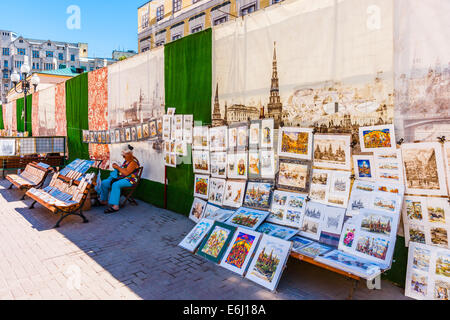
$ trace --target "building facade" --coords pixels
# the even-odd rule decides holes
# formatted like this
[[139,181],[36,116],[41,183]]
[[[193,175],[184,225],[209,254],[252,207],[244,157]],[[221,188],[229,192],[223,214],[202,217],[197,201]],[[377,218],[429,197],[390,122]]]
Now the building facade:
[[138,44],[139,52],[144,52],[153,48],[214,26],[245,15],[277,3],[283,0],[174,0],[152,0],[138,8]]

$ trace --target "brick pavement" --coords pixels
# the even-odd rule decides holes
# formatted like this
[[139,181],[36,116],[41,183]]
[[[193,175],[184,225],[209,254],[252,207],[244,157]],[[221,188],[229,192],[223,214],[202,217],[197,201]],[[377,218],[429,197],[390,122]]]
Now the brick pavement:
[[[103,208],[95,208],[85,214],[91,222],[83,225],[79,217],[68,217],[59,229],[52,229],[58,217],[38,205],[33,211],[28,209],[31,200],[19,201],[20,195],[17,190],[7,190],[8,182],[1,180],[0,188],[0,299],[184,299],[215,299],[232,300],[255,299],[346,299],[353,282],[331,272],[291,259],[281,280],[276,294],[184,250],[176,246],[195,224],[184,216],[143,203],[136,207],[128,207],[115,215],[103,215]],[[361,282],[354,294],[354,299],[405,299],[403,290],[386,281],[382,281],[382,291],[370,291]]]

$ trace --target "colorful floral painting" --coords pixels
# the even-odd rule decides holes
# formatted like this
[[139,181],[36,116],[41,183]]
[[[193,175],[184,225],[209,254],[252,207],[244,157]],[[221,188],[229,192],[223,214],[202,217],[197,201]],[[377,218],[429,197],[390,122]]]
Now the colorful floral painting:
[[232,248],[226,259],[226,263],[241,269],[244,264],[246,258],[255,240],[255,236],[244,233],[239,233],[237,237],[232,246]]

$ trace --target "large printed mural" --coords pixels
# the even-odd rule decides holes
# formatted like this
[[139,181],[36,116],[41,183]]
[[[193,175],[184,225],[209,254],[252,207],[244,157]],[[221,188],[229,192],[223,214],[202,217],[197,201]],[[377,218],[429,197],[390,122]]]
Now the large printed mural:
[[[125,126],[136,125],[160,117],[165,113],[164,70],[164,48],[144,53],[108,67],[108,116],[110,129],[117,129]],[[164,183],[164,165],[162,147],[160,141],[129,142],[135,148],[134,153],[144,167],[143,178],[157,182]],[[111,162],[123,163],[121,152],[127,144],[114,144],[110,146]]]
[[213,87],[216,93],[213,100],[213,126],[267,117],[276,119],[276,125],[291,126],[316,127],[319,132],[352,132],[356,141],[359,126],[393,123],[394,110],[393,67],[393,1],[346,0],[340,1],[318,0],[289,2],[264,10],[214,29],[213,60]]

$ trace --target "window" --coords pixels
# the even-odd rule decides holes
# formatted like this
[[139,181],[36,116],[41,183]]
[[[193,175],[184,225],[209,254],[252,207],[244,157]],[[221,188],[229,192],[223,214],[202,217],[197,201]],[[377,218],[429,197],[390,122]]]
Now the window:
[[159,21],[163,19],[164,15],[164,5],[162,5],[157,8],[156,17],[156,21]]
[[64,60],[64,54],[62,53],[58,53],[58,59],[60,60]]
[[33,63],[32,68],[34,70],[39,70],[39,68],[40,64],[38,63]]
[[10,55],[10,51],[9,48],[3,48],[2,52],[3,50],[3,53],[4,56],[9,56]]
[[181,34],[176,34],[178,35],[174,35],[172,38],[172,41],[179,39],[182,37]]
[[9,77],[8,73],[6,72],[3,73],[3,78],[6,79],[10,78]]
[[23,66],[23,61],[15,61],[15,68],[17,69],[21,68],[22,64]]
[[75,56],[73,53],[71,56],[71,61],[74,62],[75,60]]
[[182,0],[173,0],[173,11],[174,13],[181,10]]
[[5,89],[8,89],[9,88],[9,84],[7,83],[4,85]]
[[227,16],[224,16],[219,18],[215,20],[214,19],[213,25],[217,25],[227,22],[228,18],[227,20]]
[[53,70],[54,68],[54,64],[52,63],[45,63],[44,66],[44,70]]
[[39,51],[37,50],[33,50],[32,53],[32,57],[35,58],[39,58]]
[[9,63],[8,60],[4,60],[4,68],[8,68],[9,67]]
[[155,44],[156,48],[157,47],[164,45],[165,41],[163,40],[160,41]]
[[146,47],[142,49],[141,52],[145,52],[151,49],[148,47]]
[[23,48],[18,48],[17,50],[17,54],[20,55],[26,55],[26,50]]
[[202,31],[202,26],[200,25],[201,26],[197,26],[191,29],[191,33],[193,34],[194,33],[198,33],[196,32]]
[[53,58],[53,51],[46,51],[46,57],[49,58]]
[[149,13],[147,12],[148,13],[143,13],[141,19],[141,28],[147,28],[149,25]]
[[253,4],[251,5],[241,9],[241,16],[244,16],[253,12],[256,10],[256,4]]

